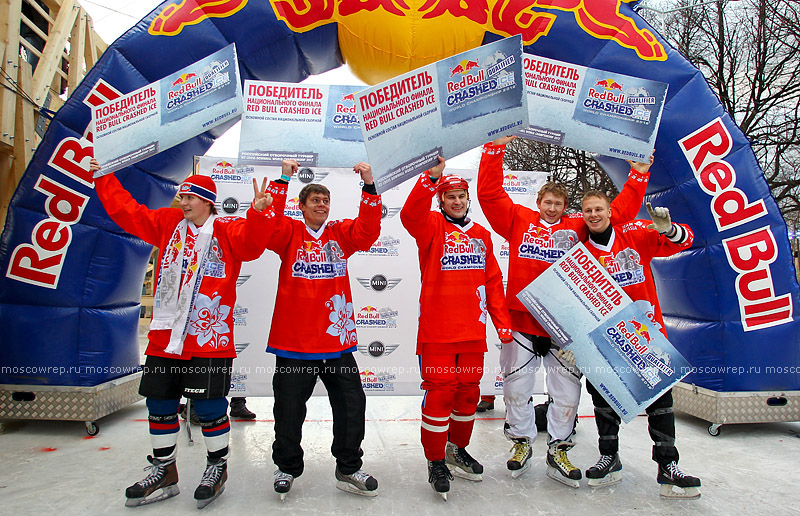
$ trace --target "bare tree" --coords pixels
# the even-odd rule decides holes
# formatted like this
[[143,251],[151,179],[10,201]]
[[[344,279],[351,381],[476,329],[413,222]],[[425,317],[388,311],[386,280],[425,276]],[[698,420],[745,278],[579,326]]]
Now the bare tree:
[[719,0],[711,2],[695,0],[677,0],[660,2],[661,14],[644,9],[639,12],[656,27],[660,27],[665,38],[700,70],[726,110],[748,138],[773,194],[787,222],[796,226],[800,215],[800,67],[800,4],[795,0]]

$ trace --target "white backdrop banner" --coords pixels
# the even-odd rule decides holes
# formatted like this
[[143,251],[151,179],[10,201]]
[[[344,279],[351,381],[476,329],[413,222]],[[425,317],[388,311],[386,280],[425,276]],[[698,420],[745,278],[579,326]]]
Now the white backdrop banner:
[[[380,237],[368,251],[355,253],[348,261],[356,324],[358,331],[358,350],[356,354],[365,393],[381,395],[412,395],[421,393],[419,363],[415,354],[420,285],[420,275],[416,243],[402,226],[399,213],[413,185],[412,180],[383,192],[383,212]],[[275,356],[265,351],[275,300],[279,260],[276,254],[267,251],[257,260],[243,264],[239,281],[237,302],[234,309],[235,339],[238,356],[235,362],[230,396],[272,396],[271,382]],[[281,167],[237,165],[233,158],[199,157],[199,172],[213,177],[218,187],[217,206],[220,215],[244,215],[252,200],[252,178],[278,179]],[[302,219],[297,197],[302,187],[309,183],[322,183],[331,190],[330,221],[357,216],[361,190],[360,176],[348,168],[302,168],[290,181],[285,216]],[[546,174],[539,172],[506,172],[503,185],[514,201],[535,208],[536,191],[546,180]],[[502,378],[499,366],[499,340],[491,322],[487,327],[488,348],[481,388],[483,394],[502,394]],[[476,169],[449,169],[445,172],[460,175],[470,182],[470,218],[490,229],[476,199]],[[505,277],[508,267],[509,244],[493,233],[495,253]],[[541,374],[537,382],[536,393],[544,392]],[[325,393],[320,384],[315,394]]]

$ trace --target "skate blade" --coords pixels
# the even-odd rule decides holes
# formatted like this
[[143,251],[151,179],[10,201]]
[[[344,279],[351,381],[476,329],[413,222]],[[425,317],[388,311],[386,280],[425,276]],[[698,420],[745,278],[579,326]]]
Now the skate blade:
[[622,480],[622,476],[621,471],[616,471],[610,473],[604,477],[599,479],[593,478],[588,479],[588,485],[593,488],[606,487],[617,483]]
[[223,484],[218,492],[213,496],[207,499],[200,500],[196,500],[197,502],[197,509],[203,509],[219,497],[224,491],[225,485]]
[[128,507],[135,507],[150,504],[176,496],[180,493],[179,487],[175,485],[163,487],[160,491],[152,492],[149,498],[130,498],[126,499],[125,506]]
[[355,494],[362,496],[370,497],[374,497],[378,494],[377,490],[370,491],[366,490],[362,490],[351,484],[347,482],[343,481],[337,481],[336,486],[339,490]]
[[661,484],[660,496],[665,498],[678,499],[692,499],[699,498],[701,495],[699,487],[690,487],[682,488],[668,484]]
[[522,475],[530,469],[531,465],[531,463],[529,459],[523,466],[523,467],[517,470],[509,470],[511,473],[512,478],[516,479]]
[[467,472],[455,466],[449,465],[448,464],[448,468],[452,475],[467,480],[475,482],[482,482],[482,474],[472,473]]
[[562,475],[560,471],[555,468],[548,466],[547,471],[547,476],[563,484],[573,488],[580,488],[579,480],[571,479]]

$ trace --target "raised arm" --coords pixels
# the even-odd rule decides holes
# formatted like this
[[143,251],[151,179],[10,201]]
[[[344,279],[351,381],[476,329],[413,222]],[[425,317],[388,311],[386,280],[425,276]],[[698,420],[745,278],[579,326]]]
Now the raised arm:
[[507,192],[503,188],[503,159],[507,143],[516,137],[503,137],[485,145],[484,146],[480,164],[477,182],[477,196],[482,210],[493,230],[505,239],[509,240],[513,220],[514,204]]
[[[121,184],[114,174],[110,173],[95,178],[95,189],[99,198],[110,218],[125,231],[152,245],[159,245],[160,227],[160,220],[157,210],[152,210],[137,202]],[[99,171],[101,167],[93,157],[89,166],[92,173]]]
[[405,202],[400,214],[402,224],[412,237],[419,241],[428,241],[433,237],[434,226],[428,222],[434,215],[431,210],[431,200],[436,191],[436,182],[441,178],[445,165],[445,159],[439,156],[439,164],[421,174]]
[[273,200],[271,195],[268,191],[266,177],[262,182],[260,189],[255,178],[253,178],[254,198],[252,203],[246,214],[246,218],[231,221],[227,230],[228,237],[233,251],[238,259],[242,261],[253,260],[259,257],[267,247],[271,235],[275,232],[276,220],[282,217],[276,217],[272,205]]
[[359,205],[359,215],[354,219],[334,222],[328,224],[335,225],[340,225],[340,229],[345,238],[341,243],[345,255],[349,256],[353,253],[360,250],[368,250],[371,246],[380,236],[382,209],[382,200],[375,187],[371,166],[363,161],[353,166],[353,171],[361,176],[363,183],[361,199]]
[[621,191],[611,203],[611,221],[612,225],[621,224],[634,220],[642,206],[649,179],[649,170],[655,157],[652,154],[647,162],[635,162],[628,160],[631,167],[628,177]]

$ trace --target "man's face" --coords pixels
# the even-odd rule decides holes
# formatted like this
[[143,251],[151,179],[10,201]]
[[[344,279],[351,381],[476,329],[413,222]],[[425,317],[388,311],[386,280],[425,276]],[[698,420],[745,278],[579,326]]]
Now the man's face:
[[313,229],[319,229],[327,220],[329,213],[329,206],[330,200],[329,196],[323,193],[310,193],[306,199],[305,203],[300,203],[299,206],[304,218],[306,224]]
[[601,233],[609,227],[610,223],[610,206],[606,200],[598,197],[588,197],[582,201],[582,212],[584,220],[591,233]]
[[211,213],[211,203],[192,194],[180,195],[180,200],[179,204],[185,219],[190,222],[198,226],[200,226],[207,220]]
[[551,224],[556,223],[562,216],[566,207],[566,199],[547,191],[537,203],[541,218]]
[[442,195],[442,208],[446,214],[452,218],[457,219],[464,217],[467,213],[469,202],[468,192],[460,188],[454,190],[449,190]]

